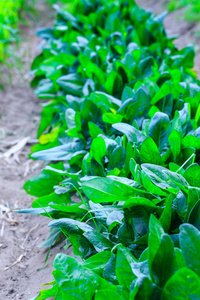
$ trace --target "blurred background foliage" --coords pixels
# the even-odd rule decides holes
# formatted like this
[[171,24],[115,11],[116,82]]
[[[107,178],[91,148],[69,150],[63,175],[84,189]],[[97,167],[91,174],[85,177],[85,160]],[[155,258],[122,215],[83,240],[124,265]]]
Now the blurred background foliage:
[[185,20],[194,22],[196,21],[200,21],[200,0],[172,0],[167,2],[167,9],[170,11],[172,11],[185,7],[184,16]]

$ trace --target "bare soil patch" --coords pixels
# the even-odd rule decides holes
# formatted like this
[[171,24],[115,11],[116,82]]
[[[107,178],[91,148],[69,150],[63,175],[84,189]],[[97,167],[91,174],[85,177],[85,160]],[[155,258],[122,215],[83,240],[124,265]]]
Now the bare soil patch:
[[[30,151],[32,140],[36,138],[37,130],[40,120],[41,107],[39,106],[39,102],[30,87],[30,83],[26,75],[30,68],[31,63],[34,57],[38,53],[37,48],[40,41],[35,34],[35,30],[45,25],[49,26],[52,22],[54,14],[52,9],[42,3],[42,1],[38,1],[37,7],[40,11],[38,17],[33,17],[29,27],[23,26],[23,30],[22,43],[17,51],[23,62],[23,66],[22,70],[15,69],[11,71],[12,85],[8,84],[10,75],[6,69],[1,77],[1,83],[6,87],[4,91],[0,90],[0,199],[0,299],[22,299],[27,300],[35,296],[39,291],[42,284],[52,281],[53,258],[59,250],[60,245],[51,251],[46,269],[39,270],[45,265],[45,260],[48,250],[36,247],[47,237],[47,225],[49,221],[46,217],[18,214],[9,211],[18,208],[31,208],[32,199],[24,192],[23,187],[24,183],[31,177],[39,173],[42,167],[42,163],[29,160],[28,155]],[[16,145],[30,136],[29,142],[12,156],[2,158],[2,154],[6,152]]]

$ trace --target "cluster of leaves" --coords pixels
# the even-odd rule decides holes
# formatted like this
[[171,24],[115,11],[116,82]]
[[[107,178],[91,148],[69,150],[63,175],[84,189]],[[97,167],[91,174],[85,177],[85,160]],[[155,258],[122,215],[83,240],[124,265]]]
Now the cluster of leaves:
[[32,72],[35,76],[32,83],[39,98],[51,100],[43,105],[42,117],[38,132],[39,144],[33,147],[31,158],[54,162],[25,184],[25,191],[38,198],[33,201],[32,208],[20,212],[46,215],[52,218],[50,234],[42,246],[51,247],[62,233],[72,245],[74,253],[82,258],[82,263],[64,255],[58,255],[55,260],[54,282],[52,289],[42,291],[36,299],[41,300],[53,296],[57,299],[99,299],[115,297],[122,300],[135,299],[196,299],[199,294],[199,271],[200,189],[199,164],[200,136],[200,85],[192,70],[194,53],[191,47],[178,51],[172,42],[174,37],[167,37],[162,24],[163,15],[156,17],[140,8],[130,0],[106,1],[83,0],[74,2],[71,7],[72,14],[55,6],[58,14],[54,28],[42,29],[37,34],[46,40],[42,53],[33,61]]
[[195,22],[195,21],[199,22],[200,20],[200,15],[199,17],[200,11],[200,1],[198,0],[170,0],[168,4],[167,3],[167,8],[171,11],[173,11],[181,8],[185,8],[184,16],[187,21],[190,21]]
[[17,42],[18,40],[17,30],[17,26],[19,21],[19,11],[22,6],[24,1],[22,0],[1,0],[0,3],[0,62],[5,61],[6,58],[8,54],[8,47],[10,43]]
[[[36,300],[42,300],[55,295],[55,299],[78,299],[85,300],[90,299],[97,300],[101,300],[105,298],[109,300],[138,299],[157,300],[198,299],[200,292],[200,259],[199,255],[200,241],[200,233],[195,227],[189,224],[181,225],[179,236],[179,247],[175,247],[169,235],[167,235],[157,219],[152,214],[150,221],[149,247],[136,259],[127,248],[120,244],[110,250],[111,246],[107,244],[101,239],[96,247],[99,249],[98,253],[82,262],[79,262],[73,258],[63,254],[57,254],[54,263],[54,268],[53,275],[56,281],[52,282],[53,288],[46,290],[42,290]],[[88,233],[91,232],[86,230],[86,224],[77,223],[73,230],[80,228]]]

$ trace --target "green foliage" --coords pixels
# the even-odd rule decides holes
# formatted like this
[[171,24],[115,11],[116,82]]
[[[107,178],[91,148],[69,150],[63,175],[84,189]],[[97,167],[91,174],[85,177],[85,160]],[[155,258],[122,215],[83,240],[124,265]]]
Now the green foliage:
[[[110,252],[109,250],[93,255],[92,258],[87,259],[83,262],[79,262],[72,258],[64,254],[58,254],[55,259],[54,264],[55,271],[53,273],[55,280],[51,289],[41,291],[37,299],[41,300],[54,295],[56,299],[103,299],[103,297],[115,297],[119,300],[130,299],[181,299],[198,299],[200,291],[199,282],[200,284],[199,270],[196,264],[199,263],[198,258],[194,261],[194,253],[189,251],[188,246],[181,243],[180,249],[175,247],[171,238],[164,231],[159,223],[152,218],[150,221],[151,225],[149,240],[149,244],[145,254],[141,255],[138,260],[128,251],[126,247],[119,245]],[[186,235],[185,238],[190,238],[190,231],[194,239],[199,237],[199,231],[189,224],[181,225],[179,237],[181,240],[181,235]],[[187,261],[188,251],[191,257],[188,263]],[[194,262],[195,271],[190,267]],[[182,265],[179,264],[180,256],[182,260]]]
[[11,0],[1,0],[0,3],[0,62],[5,61],[6,57],[8,54],[9,49],[8,48],[9,44],[17,41],[18,40],[17,31],[17,27],[19,20],[19,11],[23,4],[23,0],[19,0],[15,1]]
[[172,0],[167,4],[167,8],[171,11],[172,11],[185,7],[185,9],[184,16],[187,21],[193,21],[191,22],[198,21],[199,23],[200,19],[200,15],[199,17],[200,9],[200,1],[198,0]]
[[81,257],[79,262],[67,256],[58,254],[55,260],[54,280],[52,289],[41,292],[37,299],[45,299],[53,295],[55,299],[102,299],[106,297],[124,300],[139,299],[199,299],[199,253],[200,207],[199,158],[200,144],[199,125],[200,87],[199,82],[190,69],[193,65],[194,52],[191,47],[178,51],[166,34],[162,25],[163,15],[156,17],[140,8],[131,1],[85,1],[73,2],[71,13],[61,10],[56,4],[57,18],[54,28],[41,29],[37,34],[45,40],[43,51],[33,62],[32,72],[35,76],[31,84],[40,99],[51,99],[44,106],[41,123],[38,132],[39,144],[34,146],[30,157],[55,163],[45,167],[41,174],[28,181],[24,187],[27,192],[37,197],[32,204],[33,208],[21,211],[25,213],[42,214],[51,217],[49,238],[42,244],[49,247],[53,245],[61,233],[65,235],[75,254]]

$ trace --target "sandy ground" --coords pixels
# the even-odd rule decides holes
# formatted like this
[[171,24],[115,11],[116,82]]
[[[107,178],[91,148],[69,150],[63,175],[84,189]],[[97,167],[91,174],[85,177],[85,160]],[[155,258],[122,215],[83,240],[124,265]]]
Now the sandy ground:
[[[27,300],[33,297],[39,292],[41,284],[52,281],[53,258],[60,249],[60,245],[51,251],[46,269],[39,270],[45,265],[45,260],[47,253],[46,249],[37,248],[47,236],[48,231],[47,226],[49,219],[42,217],[12,213],[5,214],[6,211],[18,208],[30,208],[32,200],[23,189],[23,184],[31,177],[39,173],[42,166],[42,162],[33,162],[27,158],[30,151],[30,146],[28,143],[20,152],[6,160],[1,158],[0,161],[0,299],[22,299]],[[53,10],[43,5],[38,0],[40,12],[39,19],[34,17],[29,27],[23,26],[23,41],[17,51],[23,61],[23,67],[20,71],[15,68],[12,72],[12,86],[8,84],[9,80],[8,71],[4,70],[1,82],[5,87],[5,91],[0,91],[0,154],[4,153],[12,147],[11,143],[15,144],[24,138],[29,137],[35,140],[40,118],[41,108],[37,99],[29,85],[29,80],[25,80],[26,74],[30,69],[30,65],[34,57],[37,53],[36,49],[40,41],[35,35],[35,30],[42,26],[51,24],[54,17]]]
[[[32,200],[23,189],[23,185],[27,179],[39,173],[42,167],[42,163],[36,161],[32,162],[27,158],[30,151],[30,145],[28,144],[16,155],[11,157],[7,160],[0,158],[0,299],[20,299],[27,300],[35,296],[39,292],[41,284],[52,281],[53,260],[56,253],[63,250],[63,245],[59,245],[51,250],[47,265],[45,263],[47,250],[36,247],[47,237],[48,230],[47,227],[49,220],[44,217],[10,213],[6,215],[5,212],[17,208],[30,208]],[[47,24],[51,24],[53,19],[53,14],[52,10],[43,5],[38,0],[40,12],[39,21],[35,22],[31,21],[31,26],[23,29],[23,42],[18,51],[23,59],[23,69],[19,72],[16,70],[12,71],[12,85],[8,85],[8,76],[6,71],[2,79],[5,87],[5,91],[0,91],[0,155],[10,149],[12,143],[27,137],[36,138],[37,129],[40,119],[41,108],[38,101],[29,85],[29,80],[24,80],[24,76],[30,68],[30,64],[33,58],[37,53],[36,49],[39,42],[35,35],[35,30],[40,27]],[[195,62],[195,67],[198,72],[200,69],[199,57],[200,59],[199,49],[200,41],[194,34],[198,29],[198,25],[184,22],[182,19],[182,13],[181,11],[170,14],[165,20],[165,26],[172,34],[176,33],[180,34],[180,38],[175,42],[178,48],[182,48],[191,43],[194,43],[197,50],[197,56]],[[157,13],[163,12],[163,6],[162,1],[138,0],[137,3],[147,9],[150,9]],[[40,270],[45,264],[45,269]],[[14,220],[11,224],[10,219]]]

